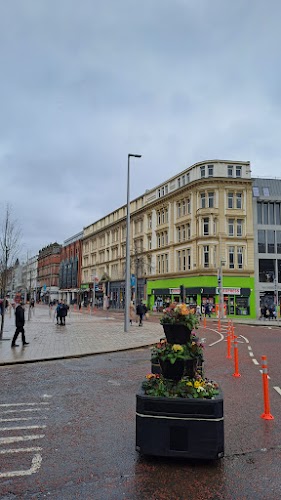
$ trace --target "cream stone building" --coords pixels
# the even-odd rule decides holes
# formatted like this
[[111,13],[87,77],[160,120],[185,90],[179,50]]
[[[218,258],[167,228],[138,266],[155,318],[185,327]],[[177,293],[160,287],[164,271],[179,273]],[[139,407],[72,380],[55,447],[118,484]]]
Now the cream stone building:
[[[131,221],[131,239],[130,244],[132,284],[132,296],[135,300],[144,299],[150,308],[160,308],[168,302],[183,298],[189,304],[211,305],[214,314],[219,302],[220,286],[225,306],[225,313],[229,316],[241,315],[255,317],[254,262],[254,244],[252,186],[250,162],[215,160],[196,163],[130,202]],[[83,233],[81,278],[83,287],[91,293],[94,279],[99,279],[112,307],[120,308],[124,306],[126,248],[126,204],[103,218],[84,228]]]

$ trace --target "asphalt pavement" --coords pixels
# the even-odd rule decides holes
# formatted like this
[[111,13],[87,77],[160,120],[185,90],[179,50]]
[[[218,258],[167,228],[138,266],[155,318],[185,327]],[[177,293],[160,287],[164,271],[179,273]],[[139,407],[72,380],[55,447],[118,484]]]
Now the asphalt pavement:
[[[28,321],[28,306],[26,306],[26,322],[25,327],[26,339],[29,345],[22,347],[21,334],[17,340],[19,347],[11,348],[11,340],[15,330],[15,326],[13,310],[9,311],[5,316],[4,332],[3,339],[0,343],[0,366],[18,363],[23,363],[80,357],[96,354],[113,352],[137,348],[151,345],[158,341],[163,335],[163,329],[159,322],[160,314],[151,313],[148,320],[144,319],[142,328],[138,326],[137,318],[129,328],[129,332],[124,332],[124,316],[123,312],[113,310],[105,311],[98,309],[93,312],[85,308],[80,312],[71,308],[67,317],[65,326],[56,325],[55,311],[44,305],[36,305]],[[233,322],[237,323],[273,327],[279,326],[280,321],[258,320],[248,320],[242,318]],[[217,325],[217,320],[207,318],[207,324]],[[201,320],[201,330],[204,324]]]

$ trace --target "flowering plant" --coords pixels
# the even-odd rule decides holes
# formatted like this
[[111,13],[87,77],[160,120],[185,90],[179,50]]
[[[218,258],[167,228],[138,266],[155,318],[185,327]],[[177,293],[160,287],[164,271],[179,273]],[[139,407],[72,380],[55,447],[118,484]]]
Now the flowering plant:
[[217,383],[206,378],[202,378],[198,373],[194,378],[183,377],[180,381],[176,382],[171,380],[165,379],[161,375],[148,374],[142,384],[142,387],[146,395],[162,397],[176,398],[176,397],[192,399],[190,398],[205,399],[212,399],[219,394],[219,387]]
[[151,360],[155,361],[160,359],[164,361],[169,360],[172,365],[179,359],[185,360],[198,358],[203,358],[203,344],[199,342],[198,338],[193,335],[191,335],[190,341],[183,345],[177,344],[169,344],[163,339],[158,343],[153,346],[151,352]]
[[199,323],[197,316],[191,312],[187,305],[183,303],[172,303],[169,307],[163,310],[163,314],[160,319],[160,324],[174,324],[185,325],[191,331],[193,328],[198,329]]

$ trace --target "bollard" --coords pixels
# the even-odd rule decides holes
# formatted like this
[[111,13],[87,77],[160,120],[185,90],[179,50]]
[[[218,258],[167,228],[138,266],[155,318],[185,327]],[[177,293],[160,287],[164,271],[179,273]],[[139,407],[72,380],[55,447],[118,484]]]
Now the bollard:
[[227,354],[226,358],[228,359],[232,359],[231,352],[231,328],[229,325],[227,332]]
[[234,357],[235,371],[233,374],[234,377],[241,377],[241,375],[239,372],[239,364],[238,347],[237,336],[234,336]]
[[269,396],[268,383],[268,373],[267,362],[267,358],[264,354],[262,357],[262,375],[263,383],[264,403],[264,413],[260,417],[266,420],[272,420],[275,418],[271,415],[270,410]]
[[203,326],[205,329],[206,327],[206,317],[204,317]]
[[235,335],[234,331],[235,332],[233,321],[232,323],[231,330],[231,340],[234,341]]

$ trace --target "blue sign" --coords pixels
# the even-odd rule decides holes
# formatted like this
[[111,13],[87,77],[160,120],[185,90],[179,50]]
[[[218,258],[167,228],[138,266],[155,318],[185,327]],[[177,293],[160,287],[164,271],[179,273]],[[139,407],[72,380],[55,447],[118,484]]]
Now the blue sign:
[[46,291],[46,287],[47,288],[45,283],[43,286],[43,290]]
[[133,273],[131,276],[131,287],[135,287],[135,283],[136,279],[135,281],[135,276]]

